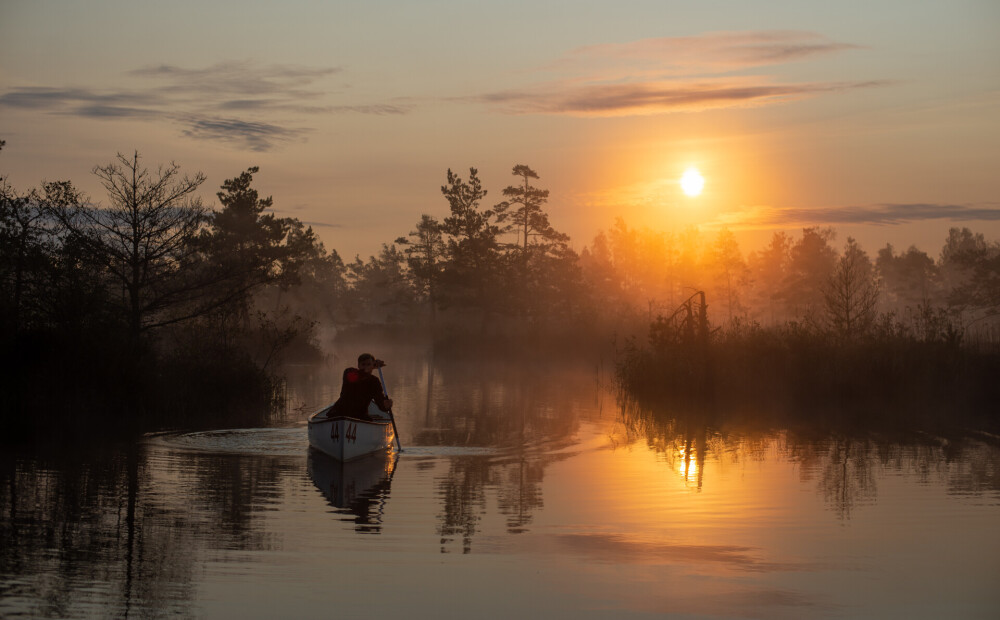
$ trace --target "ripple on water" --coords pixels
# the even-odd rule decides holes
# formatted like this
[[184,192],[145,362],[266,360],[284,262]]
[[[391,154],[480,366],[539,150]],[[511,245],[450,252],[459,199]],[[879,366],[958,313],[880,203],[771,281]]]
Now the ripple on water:
[[[268,456],[304,456],[308,447],[307,433],[304,427],[295,428],[268,428],[230,429],[182,433],[168,433],[146,437],[148,445],[179,451],[186,451],[202,453],[259,455]],[[408,457],[429,457],[490,456],[499,453],[495,448],[463,446],[404,446],[404,455]]]
[[491,456],[499,453],[498,449],[487,447],[459,446],[441,446],[404,446],[403,454],[407,456],[430,456],[441,457],[464,456]]
[[304,428],[251,428],[249,429],[233,429],[157,435],[146,439],[149,445],[177,450],[204,453],[243,454],[274,456],[303,456],[308,446],[307,434]]

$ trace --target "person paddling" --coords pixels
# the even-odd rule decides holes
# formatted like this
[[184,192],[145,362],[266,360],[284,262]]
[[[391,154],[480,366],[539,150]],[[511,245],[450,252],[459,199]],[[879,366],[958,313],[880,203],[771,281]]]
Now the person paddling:
[[368,413],[369,402],[374,401],[380,410],[388,413],[391,409],[393,401],[384,394],[381,382],[372,373],[374,369],[384,367],[386,362],[376,359],[371,353],[363,353],[358,358],[358,366],[346,368],[344,372],[340,396],[328,413],[328,417],[345,416],[365,420],[373,420]]

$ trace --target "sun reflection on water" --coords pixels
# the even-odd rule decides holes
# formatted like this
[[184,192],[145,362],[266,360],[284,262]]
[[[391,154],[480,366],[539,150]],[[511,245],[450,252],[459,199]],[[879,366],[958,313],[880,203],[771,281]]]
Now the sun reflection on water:
[[697,490],[701,489],[702,482],[701,473],[702,469],[699,465],[695,450],[686,447],[678,450],[676,457],[676,468],[686,485],[696,485]]

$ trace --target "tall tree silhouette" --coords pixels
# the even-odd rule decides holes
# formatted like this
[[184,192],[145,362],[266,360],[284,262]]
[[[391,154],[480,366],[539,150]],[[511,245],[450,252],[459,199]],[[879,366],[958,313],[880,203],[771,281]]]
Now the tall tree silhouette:
[[290,223],[266,211],[274,206],[272,197],[261,198],[257,190],[252,187],[253,175],[260,171],[255,165],[234,178],[225,180],[216,195],[222,205],[221,209],[211,215],[211,229],[207,238],[209,251],[217,267],[231,274],[238,281],[237,288],[243,294],[257,285],[276,281],[281,275],[281,260],[289,258],[289,248],[283,244],[291,229]]
[[777,300],[781,297],[782,285],[785,280],[789,264],[792,241],[791,237],[785,232],[775,232],[767,247],[760,251],[751,253],[748,259],[753,281],[754,299],[759,311],[767,316],[769,321],[775,322],[779,314]]
[[355,261],[347,265],[347,279],[352,288],[352,314],[357,313],[360,320],[370,322],[386,321],[395,323],[411,313],[414,295],[406,271],[406,256],[393,244],[383,244],[380,253],[376,256],[370,256],[367,262],[356,256]]
[[[280,291],[300,282],[299,271],[312,260],[314,268],[326,253],[311,228],[294,218],[279,218],[272,212],[273,200],[270,196],[263,198],[253,186],[254,176],[260,169],[254,165],[235,177],[224,181],[216,195],[222,208],[210,215],[210,227],[202,237],[201,241],[213,272],[217,274],[218,284],[215,293],[217,300],[213,320],[225,339],[229,330],[249,326],[255,294],[269,287],[277,287],[279,292],[274,297],[274,313],[282,313]],[[258,313],[258,318],[266,324],[269,320],[264,314]]]
[[843,253],[836,262],[834,269],[824,289],[825,308],[829,322],[836,332],[847,338],[853,338],[867,332],[874,323],[879,292],[879,284],[874,268],[870,259],[853,238],[848,237]]
[[734,311],[740,312],[744,309],[741,300],[742,291],[749,283],[750,273],[746,263],[741,254],[734,233],[724,228],[719,233],[712,247],[711,256],[718,288],[723,294],[726,304],[729,320],[732,320]]
[[506,187],[502,192],[506,200],[496,206],[497,218],[498,223],[511,222],[505,229],[514,231],[518,235],[519,243],[523,256],[527,256],[530,237],[537,237],[542,243],[563,242],[569,239],[566,235],[556,232],[549,223],[548,216],[543,209],[544,204],[548,201],[549,191],[532,186],[530,180],[539,178],[538,174],[528,166],[520,164],[513,167],[512,174],[521,178],[519,184]]
[[803,228],[802,237],[790,248],[790,257],[781,297],[790,316],[800,317],[810,321],[817,321],[824,306],[823,290],[833,270],[838,254],[830,244],[835,235],[833,229]]
[[44,301],[52,292],[45,290],[53,275],[58,233],[49,215],[53,210],[76,204],[82,199],[70,182],[45,182],[41,189],[34,189],[23,195],[14,190],[4,178],[0,178],[0,289],[3,293],[0,303],[0,321],[5,331],[19,332],[21,328],[41,318]]
[[403,247],[415,291],[426,298],[429,306],[431,325],[435,322],[436,304],[436,294],[446,249],[441,229],[441,224],[432,216],[424,214],[414,230],[410,232],[408,237],[399,237],[395,243]]
[[496,222],[496,213],[493,209],[483,208],[480,203],[488,192],[483,188],[476,168],[470,168],[469,181],[464,181],[449,169],[447,173],[447,184],[441,187],[441,192],[449,203],[450,215],[443,220],[441,230],[447,237],[448,264],[444,276],[444,303],[479,307],[483,314],[483,329],[487,326],[488,317],[500,306],[500,290],[503,277],[503,268],[498,239],[500,229]]
[[936,295],[938,272],[938,268],[933,259],[926,253],[913,246],[897,255],[892,245],[888,244],[878,252],[876,263],[877,271],[884,286],[882,298],[885,306],[894,311],[901,311],[907,309],[915,310],[920,306],[928,306]]
[[92,259],[101,264],[124,291],[124,305],[132,343],[137,344],[142,333],[152,328],[198,316],[201,311],[191,309],[192,301],[204,292],[205,280],[193,277],[200,267],[198,248],[193,241],[206,221],[206,212],[195,192],[206,178],[200,172],[192,176],[180,176],[179,166],[173,163],[154,172],[141,166],[139,153],[135,152],[131,158],[120,154],[108,165],[95,167],[94,171],[107,193],[109,204],[103,207],[94,207],[86,204],[58,205],[53,212]]
[[1000,243],[986,241],[982,233],[973,233],[969,228],[952,228],[941,253],[940,267],[949,289],[948,302],[960,310],[973,310],[978,316],[969,322],[1000,314]]
[[527,165],[519,164],[512,167],[512,175],[520,178],[519,184],[509,186],[502,190],[505,200],[495,207],[499,224],[510,222],[501,230],[516,233],[514,262],[518,264],[517,285],[511,289],[511,298],[521,316],[537,318],[548,309],[552,309],[550,301],[566,288],[557,284],[567,270],[569,264],[575,265],[576,256],[567,247],[568,236],[558,232],[553,228],[543,207],[548,200],[549,191],[532,185],[530,181],[539,179],[538,174]]

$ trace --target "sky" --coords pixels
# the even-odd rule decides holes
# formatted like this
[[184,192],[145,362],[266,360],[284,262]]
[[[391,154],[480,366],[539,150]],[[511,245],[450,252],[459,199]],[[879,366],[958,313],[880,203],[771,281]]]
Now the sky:
[[[1000,4],[994,0],[739,1],[477,2],[186,1],[160,2],[0,0],[0,174],[21,191],[45,181],[70,179],[96,203],[106,200],[92,168],[137,150],[150,168],[174,161],[185,171],[208,176],[200,194],[210,206],[221,183],[256,165],[256,189],[274,198],[274,212],[310,223],[326,246],[348,259],[377,253],[381,244],[407,234],[425,213],[442,219],[449,211],[440,191],[449,168],[466,178],[474,166],[488,191],[487,206],[499,201],[516,164],[530,165],[539,175],[538,186],[550,190],[549,219],[580,250],[620,216],[631,226],[670,231],[696,226],[708,235],[727,226],[749,250],[762,245],[774,230],[798,231],[805,226],[834,226],[840,243],[852,234],[872,253],[889,241],[901,249],[912,243],[936,256],[950,226],[968,226],[1000,241]],[[694,198],[681,192],[680,176],[694,166],[706,180],[703,192]]]

